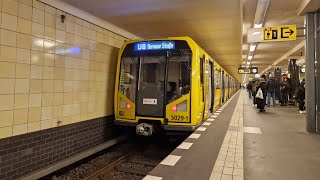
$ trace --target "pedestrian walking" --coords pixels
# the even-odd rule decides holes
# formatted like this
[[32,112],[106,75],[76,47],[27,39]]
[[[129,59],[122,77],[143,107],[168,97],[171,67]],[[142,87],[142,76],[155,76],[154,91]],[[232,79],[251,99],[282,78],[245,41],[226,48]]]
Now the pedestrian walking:
[[271,75],[270,73],[269,78],[267,82],[267,106],[270,107],[270,98],[272,98],[273,104],[273,106],[276,106],[275,99],[275,95],[278,84],[276,79],[274,77],[272,73]]
[[299,110],[300,114],[306,113],[305,112],[305,81],[303,80],[300,84],[297,90],[296,89],[295,98],[296,100],[299,105]]

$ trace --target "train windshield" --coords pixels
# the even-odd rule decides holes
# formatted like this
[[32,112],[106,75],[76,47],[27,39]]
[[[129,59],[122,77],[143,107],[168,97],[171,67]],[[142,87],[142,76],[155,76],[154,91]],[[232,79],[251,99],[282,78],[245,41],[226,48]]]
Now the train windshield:
[[164,117],[164,109],[167,104],[190,92],[191,61],[191,51],[188,46],[188,49],[153,50],[140,52],[133,52],[129,53],[124,52],[122,57],[119,90],[122,93],[129,99],[136,104],[136,111],[137,115],[141,116]]

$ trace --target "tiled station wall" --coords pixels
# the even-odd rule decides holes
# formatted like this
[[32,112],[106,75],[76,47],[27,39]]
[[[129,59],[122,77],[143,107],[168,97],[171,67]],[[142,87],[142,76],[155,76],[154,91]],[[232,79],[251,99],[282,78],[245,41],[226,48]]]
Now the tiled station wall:
[[[1,15],[0,79],[0,138],[27,133],[78,122],[112,114],[112,101],[114,86],[116,59],[118,48],[122,45],[124,38],[106,30],[34,0],[0,0]],[[61,23],[61,14],[66,15],[65,23]]]
[[[35,0],[0,0],[0,20],[1,24],[0,37],[0,180],[4,177],[18,177],[23,171],[22,167],[35,169],[64,158],[87,148],[91,145],[100,143],[107,139],[105,135],[109,129],[110,123],[106,118],[113,114],[113,96],[117,53],[125,38],[114,33]],[[65,21],[61,22],[61,15],[65,15]],[[88,126],[90,130],[85,130],[83,126]],[[52,161],[45,158],[55,157]],[[20,161],[16,157],[23,157]],[[93,140],[97,137],[97,141]]]

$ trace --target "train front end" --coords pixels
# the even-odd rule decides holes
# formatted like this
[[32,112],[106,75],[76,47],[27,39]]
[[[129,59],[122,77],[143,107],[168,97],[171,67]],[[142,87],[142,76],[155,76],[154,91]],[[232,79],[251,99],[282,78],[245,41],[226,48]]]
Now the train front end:
[[114,103],[115,111],[115,119],[114,123],[119,126],[130,126],[134,127],[138,135],[150,136],[156,132],[166,130],[182,131],[195,130],[189,126],[192,126],[191,115],[191,97],[192,65],[192,51],[187,41],[180,39],[164,39],[162,40],[138,41],[128,42],[120,49],[118,61]]

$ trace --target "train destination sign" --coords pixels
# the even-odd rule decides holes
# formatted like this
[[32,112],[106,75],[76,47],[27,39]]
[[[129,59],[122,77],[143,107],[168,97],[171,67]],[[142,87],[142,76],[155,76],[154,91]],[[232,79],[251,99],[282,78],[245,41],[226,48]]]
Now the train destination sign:
[[258,72],[258,68],[256,67],[248,67],[250,68],[243,67],[239,67],[238,69],[238,73],[241,74],[257,74]]
[[138,51],[153,50],[164,50],[175,49],[175,42],[173,41],[149,41],[147,42],[139,42],[135,43],[134,47],[134,51]]
[[286,25],[282,26],[267,27],[259,28],[249,28],[248,31],[248,35],[247,39],[248,43],[257,42],[266,42],[279,41],[283,41],[296,40],[297,34],[297,30],[296,25]]

